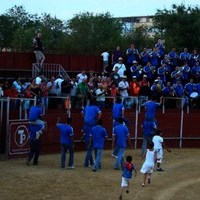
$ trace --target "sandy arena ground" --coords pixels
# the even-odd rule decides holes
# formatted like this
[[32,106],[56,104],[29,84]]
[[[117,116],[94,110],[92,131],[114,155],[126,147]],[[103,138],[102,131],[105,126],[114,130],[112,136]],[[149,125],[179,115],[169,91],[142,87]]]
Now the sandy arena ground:
[[[60,154],[50,155],[42,155],[39,160],[40,161],[39,166],[26,166],[24,158],[5,161],[0,161],[0,200],[83,200],[117,200],[118,198],[121,179],[121,171],[113,170],[114,158],[111,158],[111,151],[107,150],[104,153],[102,163],[102,170],[98,172],[92,172],[91,168],[83,168],[83,162],[85,154],[84,152],[77,152],[75,155],[75,170],[61,170],[59,166]],[[139,171],[143,161],[140,156],[140,150],[127,150],[126,155],[131,154],[138,169],[138,174],[136,178],[131,181],[130,190],[130,194],[124,194],[123,199],[126,200],[189,200],[200,200],[200,194],[199,190],[200,182],[200,149],[172,149],[172,153],[165,152],[162,167],[165,171],[161,173],[155,171],[152,178],[152,183],[141,188],[142,175]]]

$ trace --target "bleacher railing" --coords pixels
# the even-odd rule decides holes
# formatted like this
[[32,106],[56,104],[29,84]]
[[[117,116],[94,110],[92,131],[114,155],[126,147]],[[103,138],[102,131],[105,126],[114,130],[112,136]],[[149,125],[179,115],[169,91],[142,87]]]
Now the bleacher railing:
[[32,78],[34,78],[38,76],[39,76],[40,72],[42,72],[45,77],[48,78],[54,76],[54,77],[58,77],[60,75],[63,77],[69,77],[69,76],[66,71],[62,66],[63,65],[58,64],[44,63],[43,63],[42,67],[37,66],[36,62],[35,64],[34,62],[32,65]]

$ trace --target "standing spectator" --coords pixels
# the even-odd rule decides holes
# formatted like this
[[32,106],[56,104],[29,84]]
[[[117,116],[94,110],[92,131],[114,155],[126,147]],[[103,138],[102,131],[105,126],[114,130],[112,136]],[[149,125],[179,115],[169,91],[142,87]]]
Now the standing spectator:
[[77,85],[76,78],[74,77],[72,77],[71,82],[72,87],[70,91],[70,95],[71,103],[72,108],[75,108],[76,107],[77,99],[76,95],[77,93]]
[[106,50],[100,55],[103,57],[103,72],[106,73],[107,73],[107,69],[109,65],[109,56],[108,49],[104,49]]
[[77,75],[77,80],[78,84],[82,82],[83,80],[88,78],[88,77],[85,70],[82,71],[82,72]]
[[198,60],[193,67],[192,65],[191,71],[191,75],[194,79],[196,83],[197,82],[200,80],[200,64]]
[[158,48],[156,47],[154,47],[152,52],[150,52],[149,56],[150,54],[150,59],[151,65],[155,67],[157,70],[157,68],[159,64],[160,54],[159,56]]
[[133,75],[132,80],[129,84],[130,85],[129,90],[130,96],[133,97],[132,102],[133,104],[137,104],[138,103],[138,99],[140,88],[139,84],[135,75],[134,77]]
[[97,121],[97,125],[92,128],[90,136],[91,136],[90,141],[95,152],[95,159],[93,169],[94,173],[95,172],[99,169],[101,169],[101,162],[103,151],[104,145],[104,141],[108,136],[106,129],[101,125],[103,124],[102,119],[100,119]]
[[4,92],[2,88],[2,85],[0,85],[0,98],[4,96]]
[[119,149],[118,154],[114,165],[114,169],[119,170],[121,165],[122,168],[123,164],[123,155],[124,155],[127,144],[127,139],[131,148],[131,143],[129,135],[130,135],[128,128],[123,124],[124,122],[125,121],[121,118],[118,119],[119,124],[115,128],[114,126],[113,133],[112,148],[113,150],[115,146]]
[[185,62],[189,62],[189,61],[191,57],[191,54],[189,53],[187,48],[185,48],[184,47],[183,52],[180,53],[180,56],[181,64],[182,66]]
[[57,105],[57,98],[53,98],[57,96],[57,88],[58,86],[56,82],[55,81],[55,77],[52,76],[50,80],[48,81],[47,85],[49,88],[49,95],[47,96],[51,97],[49,99],[49,108],[55,108],[55,105]]
[[95,91],[96,97],[97,106],[100,108],[101,111],[105,106],[105,104],[106,96],[107,92],[106,89],[104,89],[102,84],[101,83],[98,85],[98,89]]
[[147,63],[148,61],[149,63],[150,59],[149,52],[147,48],[144,48],[142,52],[140,53],[140,57],[142,64],[142,66],[145,66]]
[[156,71],[155,67],[151,65],[151,62],[147,62],[147,63],[142,69],[143,75],[146,75],[148,80],[150,83],[151,84],[153,82],[154,76],[156,72]]
[[112,82],[115,86],[116,87],[118,87],[118,85],[120,81],[120,76],[118,72],[119,68],[117,66],[113,69],[115,70],[110,74],[110,78]]
[[122,80],[119,82],[118,89],[121,96],[123,100],[123,102],[125,98],[129,96],[128,91],[129,87],[129,83],[126,81],[127,77],[126,76],[122,76]]
[[118,63],[115,64],[113,68],[113,71],[115,71],[116,66],[118,69],[117,73],[118,73],[120,77],[124,76],[125,70],[126,72],[126,67],[124,63],[123,65],[123,59],[124,58],[120,57],[119,56]]
[[87,99],[88,100],[92,98],[92,95],[90,91],[88,86],[87,79],[83,79],[82,82],[80,82],[77,86],[77,91],[78,105],[78,107],[81,102],[81,108],[83,109],[87,103]]
[[96,106],[96,100],[93,98],[92,98],[89,103],[89,105],[88,105],[84,108],[82,112],[82,116],[84,117],[83,134],[82,140],[84,140],[86,145],[86,154],[84,163],[84,167],[89,167],[89,164],[92,165],[94,164],[93,160],[92,151],[92,147],[90,143],[90,138],[91,130],[95,125],[96,127],[96,123],[101,117],[102,113],[100,109]]
[[55,81],[56,85],[56,90],[57,96],[61,96],[62,92],[61,91],[62,87],[61,89],[61,84],[63,81],[63,77],[60,75],[59,74]]
[[163,58],[165,53],[164,44],[165,41],[161,39],[158,39],[158,41],[155,45],[155,46],[158,50],[158,52],[160,60]]
[[122,200],[123,195],[123,191],[126,187],[126,193],[129,193],[129,185],[130,181],[132,178],[132,172],[134,169],[134,177],[136,177],[137,173],[136,167],[133,163],[132,165],[132,156],[128,156],[126,157],[126,161],[123,165],[122,170],[122,175],[121,188],[120,193],[119,200]]
[[122,51],[120,46],[117,46],[113,52],[112,55],[112,59],[111,57],[112,61],[112,65],[114,66],[118,61],[118,60],[120,57],[123,58],[123,51]]
[[[55,81],[56,87],[56,93],[58,97],[61,97],[62,93],[61,83],[63,82],[63,78],[62,75],[58,75],[58,76]],[[57,106],[60,110],[62,107],[62,99],[58,98],[59,99],[56,99]]]
[[49,99],[48,95],[49,91],[49,87],[47,85],[47,81],[46,80],[42,80],[41,85],[40,83],[41,92],[41,96],[42,106],[44,109],[48,109],[48,105]]
[[172,48],[171,52],[168,53],[168,58],[169,56],[170,63],[172,67],[172,70],[176,69],[175,68],[176,65],[177,67],[179,57],[177,51],[176,53],[176,48]]
[[44,50],[43,45],[41,40],[42,36],[42,33],[40,32],[38,32],[36,38],[34,40],[34,51],[36,58],[36,63],[39,68],[42,68],[42,66],[44,62],[45,58],[44,53],[43,54]]
[[137,79],[141,79],[140,78],[142,67],[137,65],[139,64],[138,63],[135,59],[130,67],[131,77],[134,76],[136,76]]
[[182,75],[182,82],[184,86],[189,80],[190,76],[190,67],[186,61],[182,67],[182,73],[183,77]]
[[13,87],[17,90],[19,94],[21,94],[23,89],[22,84],[20,78],[21,77],[17,77],[15,81],[14,81],[12,85],[13,85]]
[[60,134],[61,152],[61,169],[65,169],[66,155],[67,151],[69,151],[68,169],[74,169],[74,146],[73,141],[74,131],[70,124],[71,124],[71,118],[67,118],[67,123],[60,123],[60,118],[58,118],[57,121],[56,127],[60,130]]
[[127,58],[127,64],[128,66],[132,65],[133,61],[137,61],[139,58],[139,53],[138,49],[136,49],[134,44],[132,44],[131,43],[130,48],[128,48],[126,52]]

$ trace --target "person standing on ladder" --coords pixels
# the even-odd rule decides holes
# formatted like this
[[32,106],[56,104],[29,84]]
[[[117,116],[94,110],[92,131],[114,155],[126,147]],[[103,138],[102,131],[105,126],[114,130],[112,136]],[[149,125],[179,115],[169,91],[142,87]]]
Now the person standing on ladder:
[[41,32],[38,32],[37,35],[34,40],[34,53],[36,57],[36,63],[38,68],[41,69],[44,62],[45,58],[43,51],[44,51],[43,45],[41,40],[42,36]]

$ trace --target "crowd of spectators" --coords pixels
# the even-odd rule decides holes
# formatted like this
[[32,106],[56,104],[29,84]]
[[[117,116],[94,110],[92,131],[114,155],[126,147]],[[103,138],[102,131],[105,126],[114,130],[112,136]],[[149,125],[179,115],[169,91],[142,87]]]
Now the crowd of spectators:
[[[38,77],[21,81],[18,76],[12,83],[5,79],[0,88],[0,96],[32,98],[37,97],[46,109],[55,105],[59,108],[63,107],[65,98],[70,96],[72,108],[83,108],[86,104],[88,99],[95,97],[98,105],[101,109],[112,104],[113,100],[116,96],[121,96],[126,107],[133,107],[136,102],[142,103],[147,100],[152,94],[159,100],[160,96],[169,97],[183,98],[185,104],[190,104],[192,101],[192,106],[199,106],[200,88],[200,55],[196,49],[189,53],[186,47],[183,52],[177,53],[174,47],[169,53],[165,52],[164,45],[162,40],[158,40],[152,50],[145,47],[141,53],[136,49],[134,44],[131,44],[124,54],[118,45],[112,54],[110,67],[105,65],[100,73],[96,73],[91,70],[87,72],[83,70],[83,71],[71,78],[59,76],[57,77],[44,77],[41,72]],[[24,106],[27,108],[31,105],[27,100]],[[52,95],[54,98],[48,98]],[[64,97],[62,98],[55,98],[56,97]]]

